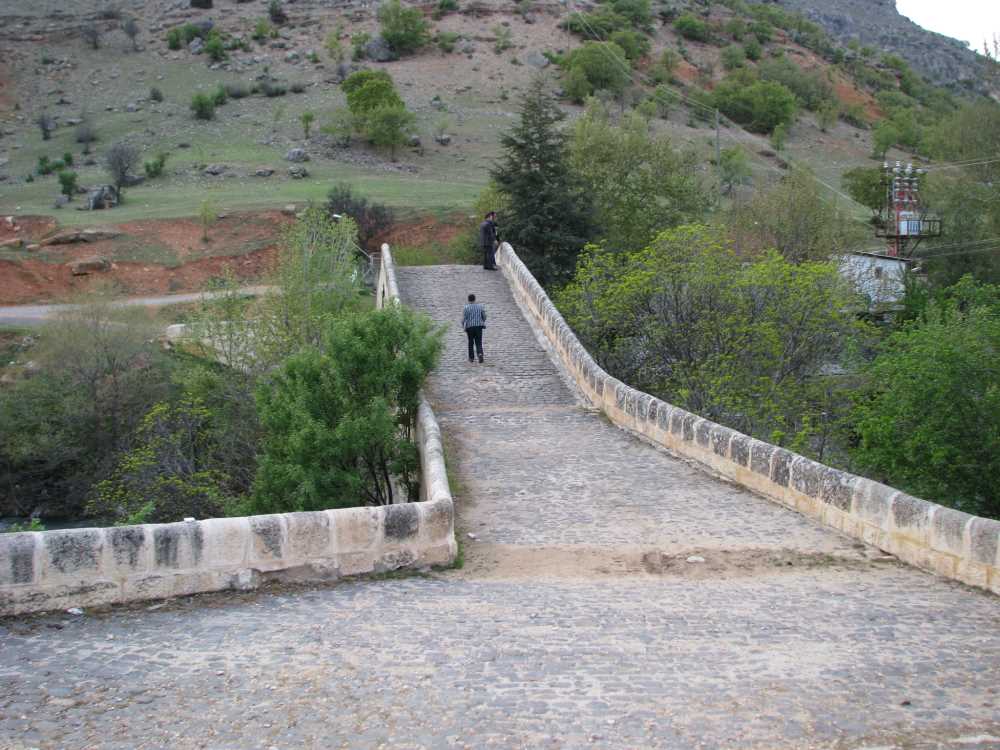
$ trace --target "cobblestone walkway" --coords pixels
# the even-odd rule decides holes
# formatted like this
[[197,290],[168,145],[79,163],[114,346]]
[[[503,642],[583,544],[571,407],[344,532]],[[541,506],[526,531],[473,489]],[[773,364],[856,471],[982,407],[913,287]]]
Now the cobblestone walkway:
[[[713,748],[880,750],[1000,748],[1000,600],[918,572],[723,482],[626,434],[577,403],[518,310],[501,275],[469,267],[402,269],[398,278],[405,300],[447,323],[447,352],[428,390],[448,442],[466,561],[465,569],[400,580],[351,581],[328,587],[276,589],[254,594],[219,594],[75,617],[56,615],[0,622],[0,748]],[[468,364],[459,320],[466,293],[476,293],[489,309],[485,365]]]

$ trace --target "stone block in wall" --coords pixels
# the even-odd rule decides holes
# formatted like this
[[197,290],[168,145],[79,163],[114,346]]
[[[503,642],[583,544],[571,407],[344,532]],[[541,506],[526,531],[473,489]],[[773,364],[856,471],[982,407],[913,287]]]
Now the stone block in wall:
[[373,572],[375,569],[375,555],[373,551],[342,553],[338,555],[338,564],[342,575],[358,575]]
[[730,457],[738,466],[747,467],[750,461],[750,446],[753,439],[741,433],[734,433],[730,442]]
[[891,512],[892,522],[892,531],[894,535],[900,535],[922,546],[929,546],[929,542],[931,514],[937,506],[921,499],[900,492],[893,499]]
[[453,537],[453,502],[449,500],[421,504],[417,506],[420,514],[420,525],[423,539],[430,542],[445,541]]
[[674,408],[665,402],[659,401],[656,408],[656,419],[658,429],[665,435],[671,433],[671,419]]
[[262,570],[268,570],[280,566],[285,558],[286,552],[287,533],[282,515],[275,514],[248,517],[251,533],[248,554],[248,559],[250,566]]
[[211,568],[222,568],[234,570],[246,567],[249,553],[250,527],[248,517],[210,519],[198,523],[202,529],[204,545],[203,552],[205,565]]
[[711,447],[714,454],[725,459],[729,457],[729,445],[735,432],[729,428],[714,423],[711,428]]
[[949,508],[941,507],[934,514],[931,526],[931,545],[934,550],[959,556],[963,555],[966,547],[965,540],[966,527],[973,517],[963,512]]
[[36,581],[38,570],[37,550],[41,539],[41,535],[30,532],[0,534],[0,586],[29,584]]
[[39,580],[46,585],[73,585],[83,581],[101,579],[104,548],[104,535],[101,529],[91,528],[46,532],[42,533],[42,562]]
[[396,504],[383,507],[384,543],[388,546],[397,546],[402,543],[412,543],[418,535],[420,518],[418,508],[413,504]]
[[791,469],[789,487],[801,494],[810,497],[819,497],[823,473],[827,467],[805,457],[800,457],[793,462]]
[[434,566],[444,566],[453,564],[457,548],[454,538],[448,542],[433,546],[420,549],[418,561],[421,565]]
[[353,508],[339,510],[335,530],[336,548],[339,554],[346,554],[360,552],[368,552],[373,549],[379,538],[380,523],[377,513],[374,508]]
[[772,455],[776,449],[772,445],[757,440],[753,440],[750,447],[750,468],[754,473],[762,475],[766,477],[770,477],[770,467]]
[[693,443],[695,438],[695,425],[699,419],[696,415],[689,413],[685,413],[682,418],[682,423],[681,438],[688,443]]
[[180,522],[153,526],[153,563],[156,571],[198,568],[201,562],[204,545],[202,526],[197,522]]
[[407,548],[405,549],[397,549],[384,552],[376,559],[374,567],[374,572],[379,573],[389,572],[403,568],[413,566],[418,560],[418,555],[416,551]]
[[852,512],[865,522],[887,531],[890,526],[890,517],[893,497],[900,491],[866,478],[860,478],[856,484],[852,504]]
[[694,429],[694,435],[696,444],[705,449],[709,449],[711,444],[711,431],[713,424],[710,420],[700,419],[695,422]]
[[773,452],[771,463],[770,478],[772,482],[782,487],[787,487],[789,483],[790,470],[792,462],[795,458],[795,454],[783,448],[775,448]]
[[[969,528],[970,536],[970,557],[973,562],[1000,568],[1000,554],[997,549],[1000,545],[1000,521],[976,517],[972,522]],[[999,569],[996,575],[1000,575]]]
[[333,530],[335,515],[334,511],[315,511],[284,514],[287,538],[285,558],[297,562],[334,557]]
[[835,468],[825,467],[821,476],[820,497],[823,502],[836,508],[841,511],[850,512],[854,493],[854,488],[858,477]]
[[150,527],[138,525],[104,529],[106,543],[105,548],[105,572],[108,578],[118,581],[122,581],[131,576],[147,574],[154,566],[153,540]]
[[6,589],[0,592],[0,614],[11,615],[49,610],[60,610],[75,606],[86,607],[106,605],[121,601],[121,585],[105,579],[96,579],[88,581],[80,581],[70,584],[41,584]]

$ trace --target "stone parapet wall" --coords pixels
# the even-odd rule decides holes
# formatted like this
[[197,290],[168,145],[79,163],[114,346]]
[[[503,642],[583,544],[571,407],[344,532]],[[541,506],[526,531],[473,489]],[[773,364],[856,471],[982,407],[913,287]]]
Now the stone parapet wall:
[[728,479],[858,539],[878,547],[917,567],[1000,594],[1000,521],[980,518],[911,496],[883,484],[830,467],[707,420],[626,385],[604,371],[587,352],[556,308],[508,243],[502,243],[497,259],[516,297],[551,344],[560,366],[594,406],[601,409],[613,423],[639,434],[677,454],[698,461]]
[[[91,606],[154,599],[229,589],[250,590],[269,580],[294,581],[327,581],[350,575],[450,564],[456,555],[453,504],[446,475],[439,427],[427,402],[420,403],[416,434],[422,465],[421,502],[407,504],[133,526],[0,534],[0,616],[79,606]],[[398,297],[389,253],[384,251],[379,284],[379,304]]]

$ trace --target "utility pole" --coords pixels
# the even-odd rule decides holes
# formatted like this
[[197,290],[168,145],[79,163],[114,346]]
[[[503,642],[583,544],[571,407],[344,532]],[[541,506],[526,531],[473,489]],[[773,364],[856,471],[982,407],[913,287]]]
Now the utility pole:
[[720,121],[719,110],[715,108],[715,156],[719,181],[719,191],[721,196],[723,188],[720,142]]

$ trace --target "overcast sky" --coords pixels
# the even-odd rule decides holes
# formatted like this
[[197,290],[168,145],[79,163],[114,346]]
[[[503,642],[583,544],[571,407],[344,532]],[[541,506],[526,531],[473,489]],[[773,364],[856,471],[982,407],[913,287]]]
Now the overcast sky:
[[1000,35],[1000,0],[919,0],[897,0],[897,8],[900,13],[924,28],[970,43],[971,47],[981,52],[984,40],[992,40],[994,34]]

